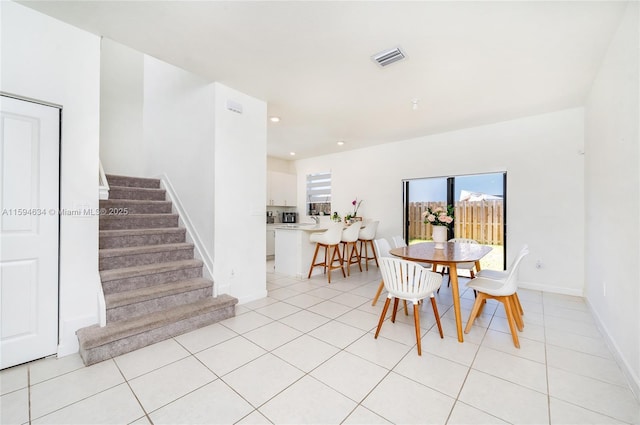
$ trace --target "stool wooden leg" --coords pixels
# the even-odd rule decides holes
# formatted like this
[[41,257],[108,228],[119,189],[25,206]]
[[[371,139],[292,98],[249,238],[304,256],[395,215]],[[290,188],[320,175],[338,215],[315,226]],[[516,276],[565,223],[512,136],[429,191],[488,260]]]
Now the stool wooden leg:
[[311,277],[312,271],[316,264],[315,263],[319,249],[320,245],[316,243],[316,247],[314,253],[313,260],[312,258],[310,269],[309,267],[308,279]]

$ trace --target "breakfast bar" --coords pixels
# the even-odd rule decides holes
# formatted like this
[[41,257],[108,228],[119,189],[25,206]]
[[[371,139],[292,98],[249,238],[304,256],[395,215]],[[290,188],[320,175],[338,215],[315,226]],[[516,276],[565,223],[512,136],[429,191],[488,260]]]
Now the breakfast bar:
[[275,227],[275,272],[281,274],[298,278],[306,277],[311,259],[315,249],[315,243],[309,242],[309,235],[314,232],[322,232],[328,229],[321,224],[312,223],[308,224],[300,223],[302,224],[285,224]]

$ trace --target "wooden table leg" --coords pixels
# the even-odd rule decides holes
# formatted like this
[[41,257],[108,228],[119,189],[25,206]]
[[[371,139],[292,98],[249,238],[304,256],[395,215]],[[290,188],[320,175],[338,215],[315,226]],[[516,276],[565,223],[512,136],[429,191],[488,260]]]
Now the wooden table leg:
[[461,309],[459,295],[458,281],[457,272],[457,268],[456,263],[450,263],[449,266],[450,281],[451,285],[454,308],[456,323],[457,333],[459,342],[464,342],[461,315]]

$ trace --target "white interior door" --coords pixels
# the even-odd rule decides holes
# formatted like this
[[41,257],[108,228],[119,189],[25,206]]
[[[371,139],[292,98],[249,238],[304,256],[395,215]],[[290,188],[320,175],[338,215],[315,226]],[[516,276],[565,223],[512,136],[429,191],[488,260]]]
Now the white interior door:
[[58,216],[59,200],[59,129],[60,111],[56,108],[2,96],[0,100],[0,134],[1,140],[0,163],[0,210],[1,214],[0,237],[0,310],[1,319],[0,348],[0,369],[22,363],[56,353],[58,337],[58,256],[59,224]]

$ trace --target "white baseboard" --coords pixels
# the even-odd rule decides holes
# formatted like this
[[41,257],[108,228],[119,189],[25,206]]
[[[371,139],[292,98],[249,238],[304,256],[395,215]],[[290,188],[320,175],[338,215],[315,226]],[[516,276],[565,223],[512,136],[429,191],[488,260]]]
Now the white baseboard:
[[584,297],[583,291],[582,289],[568,288],[563,287],[555,286],[544,285],[532,282],[525,282],[521,281],[517,283],[519,288],[535,290],[543,292],[560,294],[564,295],[568,295],[580,297]]
[[98,318],[93,315],[88,316],[83,316],[60,322],[59,343],[57,349],[57,357],[63,357],[69,355],[74,354],[79,352],[79,344],[76,332],[79,329],[94,325],[98,322]]
[[[166,174],[163,174],[158,177],[161,181],[161,185],[166,191],[168,197],[172,202],[173,207],[179,215],[180,224],[186,228],[188,241],[193,243],[195,248],[195,257],[204,262],[204,273],[205,277],[213,281],[213,262],[212,257],[203,243],[199,234],[193,225],[191,220],[179,197]],[[219,292],[214,284],[214,291],[213,296],[216,297]]]
[[603,335],[606,343],[627,380],[632,391],[637,400],[640,402],[640,377],[634,371],[627,360],[622,354],[617,344],[611,337],[608,329],[588,299],[585,299],[588,307],[591,313],[594,318],[599,329]]

